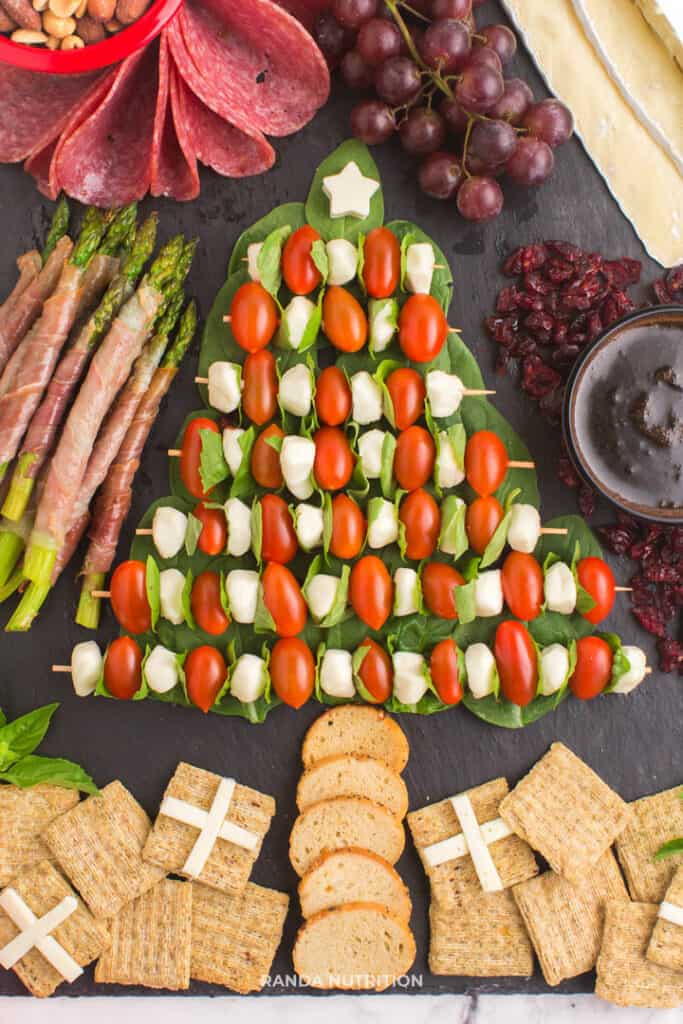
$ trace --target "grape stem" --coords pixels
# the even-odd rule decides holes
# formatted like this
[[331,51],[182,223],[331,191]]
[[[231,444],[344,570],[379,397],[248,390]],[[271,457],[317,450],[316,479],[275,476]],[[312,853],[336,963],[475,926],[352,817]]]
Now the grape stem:
[[467,178],[471,178],[471,175],[467,168],[466,160],[469,141],[475,118],[469,116],[463,145],[462,164],[462,168],[464,173]]
[[[428,75],[440,91],[450,98],[453,98],[452,91],[438,72],[432,71],[424,62],[418,50],[407,26],[398,8],[399,4],[396,0],[385,0],[385,4],[391,13],[413,59],[423,73]],[[407,4],[403,3],[401,5],[412,13],[416,13]]]
[[408,13],[420,20],[431,24],[431,19],[427,16],[401,0],[398,0],[397,6],[401,7]]

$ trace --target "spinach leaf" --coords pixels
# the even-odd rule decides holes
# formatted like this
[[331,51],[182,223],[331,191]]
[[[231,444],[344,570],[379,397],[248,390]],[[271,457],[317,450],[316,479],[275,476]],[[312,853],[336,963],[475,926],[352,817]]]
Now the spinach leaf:
[[201,440],[200,463],[200,476],[203,489],[207,493],[217,485],[226,480],[230,475],[228,466],[223,453],[222,434],[207,429],[198,431]]
[[[337,238],[344,238],[355,243],[359,235],[381,225],[384,218],[384,204],[379,171],[367,147],[356,139],[349,139],[334,150],[317,168],[305,206],[306,221],[316,229],[325,241]],[[330,217],[330,200],[323,190],[323,181],[324,177],[339,174],[350,161],[355,162],[364,176],[379,182],[380,187],[371,198],[369,215],[366,219],[350,216],[335,218]]]
[[293,230],[289,224],[285,224],[271,231],[263,243],[258,255],[257,265],[261,283],[266,290],[277,300],[282,279],[281,266],[281,260],[283,245]]
[[158,566],[155,559],[150,555],[146,558],[146,571],[145,576],[146,594],[150,609],[151,615],[151,625],[152,631],[156,631],[156,626],[159,618],[160,608],[160,574]]

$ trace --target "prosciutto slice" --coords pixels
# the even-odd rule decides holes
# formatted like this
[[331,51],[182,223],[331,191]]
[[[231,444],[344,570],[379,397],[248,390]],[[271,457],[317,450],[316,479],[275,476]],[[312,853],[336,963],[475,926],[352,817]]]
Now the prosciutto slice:
[[[159,54],[159,79],[154,127],[154,134],[151,163],[151,193],[155,196],[169,196],[182,201],[195,199],[200,193],[199,175],[194,151],[187,145],[183,145],[171,104],[172,78],[176,73],[171,61],[167,39],[162,35]],[[181,124],[181,128],[184,132],[188,126]]]
[[150,45],[147,49],[133,55],[120,64],[108,93],[98,107],[66,140],[55,158],[56,179],[68,194],[84,203],[104,207],[121,206],[144,197],[149,189],[158,77],[158,45]]
[[40,272],[42,265],[40,253],[35,249],[21,255],[17,260],[17,267],[19,271],[19,276],[12,291],[0,308],[0,324],[5,322],[22,294]]
[[[195,69],[210,87],[221,107],[217,112],[243,130],[258,129],[267,134],[279,137],[293,133],[305,125],[329,96],[329,72],[322,54],[309,34],[297,20],[270,0],[252,0],[248,3],[236,3],[232,0],[206,0],[202,3],[187,1],[168,30],[170,36],[182,33],[187,53]],[[181,65],[181,73],[189,80],[187,68]]]

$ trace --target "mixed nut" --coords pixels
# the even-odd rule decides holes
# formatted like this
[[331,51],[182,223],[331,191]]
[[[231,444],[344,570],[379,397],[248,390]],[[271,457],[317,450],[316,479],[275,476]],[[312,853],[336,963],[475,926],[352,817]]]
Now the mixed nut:
[[0,0],[0,33],[9,34],[12,41],[26,45],[43,46],[51,50],[75,50],[91,44],[98,43],[136,21],[150,6],[151,0]]

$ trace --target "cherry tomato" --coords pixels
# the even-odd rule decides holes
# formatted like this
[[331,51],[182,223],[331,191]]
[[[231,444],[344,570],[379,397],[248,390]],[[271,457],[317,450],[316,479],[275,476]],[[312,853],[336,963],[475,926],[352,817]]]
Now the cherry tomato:
[[307,295],[320,284],[322,277],[313,260],[311,253],[313,242],[320,239],[319,233],[312,227],[308,225],[304,225],[292,233],[287,240],[282,251],[282,271],[285,284],[294,294]]
[[366,555],[353,565],[350,576],[349,593],[350,602],[357,616],[372,629],[379,630],[391,615],[393,600],[393,585],[391,577],[385,564],[375,555]]
[[305,627],[307,616],[307,607],[298,582],[289,569],[275,562],[267,563],[261,579],[263,601],[274,621],[276,633],[282,637],[294,637]]
[[331,426],[340,426],[350,415],[352,404],[352,398],[350,386],[342,370],[335,366],[330,366],[322,370],[317,380],[315,400],[316,410],[320,421],[324,424]]
[[434,468],[436,453],[435,443],[431,435],[424,427],[413,425],[398,435],[394,458],[393,472],[400,488],[409,491],[422,487],[431,478]]
[[390,656],[382,646],[372,639],[368,637],[359,645],[359,649],[367,648],[367,652],[364,657],[359,668],[358,675],[365,689],[376,703],[382,703],[390,698],[393,687],[393,668]]
[[205,491],[202,482],[200,472],[202,443],[201,431],[206,430],[216,433],[220,433],[218,425],[211,419],[204,417],[196,417],[188,423],[184,433],[181,447],[180,466],[180,473],[181,479],[187,491],[196,499],[203,500],[208,497],[212,489]]
[[386,298],[392,295],[399,285],[401,259],[399,242],[395,235],[386,227],[379,227],[370,231],[366,237],[363,248],[364,264],[362,274],[367,292],[373,298]]
[[193,584],[190,597],[190,605],[193,617],[198,627],[205,632],[213,636],[218,636],[224,633],[230,625],[230,621],[221,604],[221,583],[220,576],[217,572],[206,570],[197,576]]
[[440,699],[444,704],[453,705],[459,704],[463,696],[463,688],[459,678],[458,648],[452,638],[446,638],[438,643],[433,649],[430,659],[430,671],[433,683]]
[[402,500],[399,512],[399,518],[405,527],[406,557],[412,560],[419,560],[431,557],[437,545],[441,524],[441,515],[439,507],[433,496],[421,488],[412,491]]
[[292,560],[298,551],[298,541],[287,502],[278,495],[268,494],[261,497],[262,533],[262,559],[266,562],[274,562],[285,564]]
[[318,429],[313,437],[316,447],[316,453],[314,463],[314,475],[318,484],[322,489],[332,491],[341,489],[348,483],[352,475],[354,466],[354,458],[346,435],[340,428],[324,426]]
[[455,589],[464,583],[464,579],[456,569],[445,563],[435,561],[427,564],[422,573],[422,585],[424,601],[428,609],[432,614],[445,619],[454,620],[458,618],[455,600]]
[[279,639],[272,648],[269,669],[274,691],[284,703],[298,710],[312,695],[315,679],[315,663],[312,652],[304,642],[297,638]]
[[615,600],[615,581],[612,571],[605,561],[597,557],[587,557],[579,561],[577,565],[577,572],[578,582],[590,595],[595,600],[595,605],[590,611],[583,613],[583,617],[592,624],[597,625],[610,614]]
[[278,315],[276,303],[271,295],[259,282],[246,282],[236,291],[231,304],[230,313],[230,326],[236,342],[247,352],[253,353],[267,346],[271,340],[278,325]]
[[336,494],[331,502],[332,526],[329,548],[330,553],[335,557],[345,560],[350,560],[356,557],[361,551],[366,536],[366,519],[362,511],[355,501],[346,494]]
[[512,703],[521,707],[527,706],[535,697],[538,689],[538,670],[536,649],[527,628],[520,622],[509,620],[501,623],[496,630],[493,651],[500,679],[502,693]]
[[544,599],[544,582],[542,569],[537,560],[530,554],[514,551],[507,555],[502,567],[501,579],[504,598],[509,609],[515,617],[524,621],[531,621],[540,615]]
[[143,655],[139,646],[132,637],[123,636],[113,640],[107,652],[104,667],[104,684],[107,691],[114,697],[121,700],[131,700],[140,688],[142,683],[142,667]]
[[220,651],[211,646],[200,646],[189,653],[184,664],[187,694],[191,702],[205,713],[209,712],[225,682],[227,675],[227,665]]
[[476,498],[468,507],[466,513],[466,530],[471,548],[478,554],[482,555],[504,515],[504,511],[499,501],[493,496]]
[[476,493],[483,497],[493,494],[501,484],[507,472],[508,464],[508,456],[504,444],[496,434],[488,430],[481,430],[471,435],[467,443],[465,453],[465,468],[467,481]]
[[120,564],[113,573],[110,585],[110,598],[112,609],[117,620],[123,629],[130,633],[139,634],[146,632],[151,628],[151,612],[147,596],[146,583],[146,566],[142,561],[130,560]]
[[277,409],[277,399],[278,387],[275,358],[270,351],[262,350],[248,355],[243,366],[242,381],[243,385],[242,400],[242,406],[245,416],[255,424],[261,425],[269,421],[275,416]]
[[360,304],[352,294],[340,286],[329,286],[324,296],[322,311],[323,330],[330,342],[339,350],[345,352],[357,352],[366,344],[368,326],[366,314]]
[[225,551],[227,540],[227,525],[225,515],[222,509],[207,508],[202,502],[194,508],[192,515],[202,523],[202,529],[197,542],[198,549],[208,555],[213,556],[221,554]]
[[386,379],[386,385],[393,404],[395,427],[401,431],[407,429],[423,415],[426,392],[425,384],[421,375],[415,370],[411,368],[400,368],[391,372]]
[[399,344],[404,354],[409,360],[419,363],[430,362],[438,356],[446,341],[448,330],[447,320],[440,305],[433,296],[425,294],[411,295],[402,308],[399,317]]
[[575,697],[584,700],[589,700],[599,695],[610,682],[613,664],[613,652],[605,640],[597,636],[581,637],[577,642],[576,649],[577,657],[575,669],[568,683]]
[[265,488],[276,490],[283,486],[283,478],[281,470],[279,452],[268,443],[268,438],[273,437],[284,438],[285,434],[281,428],[275,424],[270,424],[257,438],[252,449],[250,463],[251,473],[256,483]]

